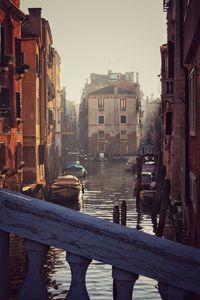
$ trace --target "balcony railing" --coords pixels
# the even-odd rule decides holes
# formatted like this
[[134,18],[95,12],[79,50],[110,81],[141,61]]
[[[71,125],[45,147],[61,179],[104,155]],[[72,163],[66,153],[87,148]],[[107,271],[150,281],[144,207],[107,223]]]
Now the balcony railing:
[[28,259],[28,266],[26,275],[18,296],[19,300],[29,299],[48,300],[48,293],[42,275],[42,262],[50,245],[67,251],[67,260],[70,266],[72,274],[72,281],[66,299],[79,299],[84,300],[89,299],[86,287],[85,278],[87,269],[92,259],[112,265],[113,269],[112,274],[115,284],[115,300],[131,300],[133,287],[140,274],[157,280],[160,293],[163,299],[183,299],[186,289],[200,294],[200,253],[197,249],[154,236],[91,216],[86,215],[60,206],[26,196],[22,194],[0,189],[0,299],[8,300],[8,250],[9,232],[25,238],[24,245]]

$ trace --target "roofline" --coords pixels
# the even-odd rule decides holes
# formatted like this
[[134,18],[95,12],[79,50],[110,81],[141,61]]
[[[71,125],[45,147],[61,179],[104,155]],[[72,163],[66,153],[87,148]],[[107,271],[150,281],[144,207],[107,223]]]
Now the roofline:
[[0,3],[0,8],[4,9],[9,10],[14,17],[21,21],[25,19],[26,15],[26,14],[21,11],[16,5],[8,0],[1,0]]

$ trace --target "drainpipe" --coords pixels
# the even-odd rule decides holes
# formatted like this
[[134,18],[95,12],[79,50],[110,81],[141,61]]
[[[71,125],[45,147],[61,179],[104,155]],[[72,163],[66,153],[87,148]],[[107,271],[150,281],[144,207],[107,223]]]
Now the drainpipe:
[[189,207],[189,97],[188,78],[188,70],[185,66],[184,64],[183,51],[183,42],[184,38],[183,31],[183,25],[184,17],[183,12],[184,14],[183,7],[183,1],[180,1],[180,32],[180,64],[182,68],[184,73],[185,85],[185,205]]

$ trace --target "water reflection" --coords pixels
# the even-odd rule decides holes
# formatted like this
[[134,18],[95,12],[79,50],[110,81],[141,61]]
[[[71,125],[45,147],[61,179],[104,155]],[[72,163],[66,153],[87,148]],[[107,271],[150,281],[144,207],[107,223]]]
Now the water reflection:
[[[81,208],[81,212],[102,218],[112,222],[113,214],[113,209],[117,204],[120,208],[122,201],[126,201],[127,207],[127,218],[126,222],[128,227],[144,231],[153,235],[155,224],[152,223],[150,211],[146,211],[133,196],[133,175],[124,170],[125,162],[121,161],[112,162],[108,161],[104,162],[87,162],[82,165],[88,170],[88,175],[84,182],[85,187],[83,208]],[[71,274],[69,266],[66,260],[66,252],[52,247],[47,256],[47,260],[44,267],[44,271],[49,293],[49,300],[55,299],[64,300],[68,291],[71,280]],[[87,288],[91,299],[96,300],[108,300],[112,299],[112,267],[96,261],[93,261],[88,268],[86,280]],[[23,253],[22,239],[12,238],[11,243],[11,249],[13,249],[11,255],[12,259],[11,282],[11,291],[9,300],[16,300],[19,287],[24,276],[25,265],[25,261]],[[153,300],[161,299],[155,287],[157,282],[147,278],[140,276],[135,285],[134,292],[134,299],[138,300],[155,299]]]
[[[125,200],[127,205],[127,226],[131,228],[136,228],[151,234],[153,234],[155,224],[152,224],[151,215],[151,211],[145,211],[133,196],[133,178],[132,174],[125,171],[125,162],[121,161],[110,162],[109,160],[105,162],[88,162],[82,163],[88,172],[88,176],[84,181],[85,188],[84,199],[84,204],[81,212],[102,218],[109,221],[112,221],[113,215],[113,208],[116,204],[120,207],[123,200]],[[48,274],[48,284],[50,296],[50,299],[65,299],[65,297],[70,285],[71,275],[68,264],[66,263],[65,252],[54,248],[52,248],[48,256],[48,266],[51,261],[51,270]],[[86,281],[87,283],[87,287],[90,297],[95,300],[112,299],[112,271],[111,266],[103,264],[94,260],[88,268]],[[135,286],[134,293],[134,300],[141,299],[160,299],[160,297],[155,286],[157,282],[147,278],[140,276]]]

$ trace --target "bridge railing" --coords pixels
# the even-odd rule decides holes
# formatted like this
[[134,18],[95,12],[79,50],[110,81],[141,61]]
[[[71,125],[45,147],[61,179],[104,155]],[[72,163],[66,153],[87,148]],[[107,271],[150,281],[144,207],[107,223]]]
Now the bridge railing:
[[42,261],[51,245],[67,251],[67,260],[71,268],[72,276],[70,289],[65,299],[89,299],[85,282],[86,271],[92,259],[111,265],[113,269],[112,273],[115,287],[114,299],[121,300],[131,300],[134,284],[140,274],[158,281],[159,291],[164,299],[182,299],[186,291],[192,291],[200,295],[200,250],[154,236],[91,216],[86,215],[57,205],[6,190],[0,188],[0,299],[8,300],[8,250],[9,232],[25,238],[24,245],[28,259],[27,273],[21,287],[19,295],[19,300],[45,300],[49,298],[42,274]]

